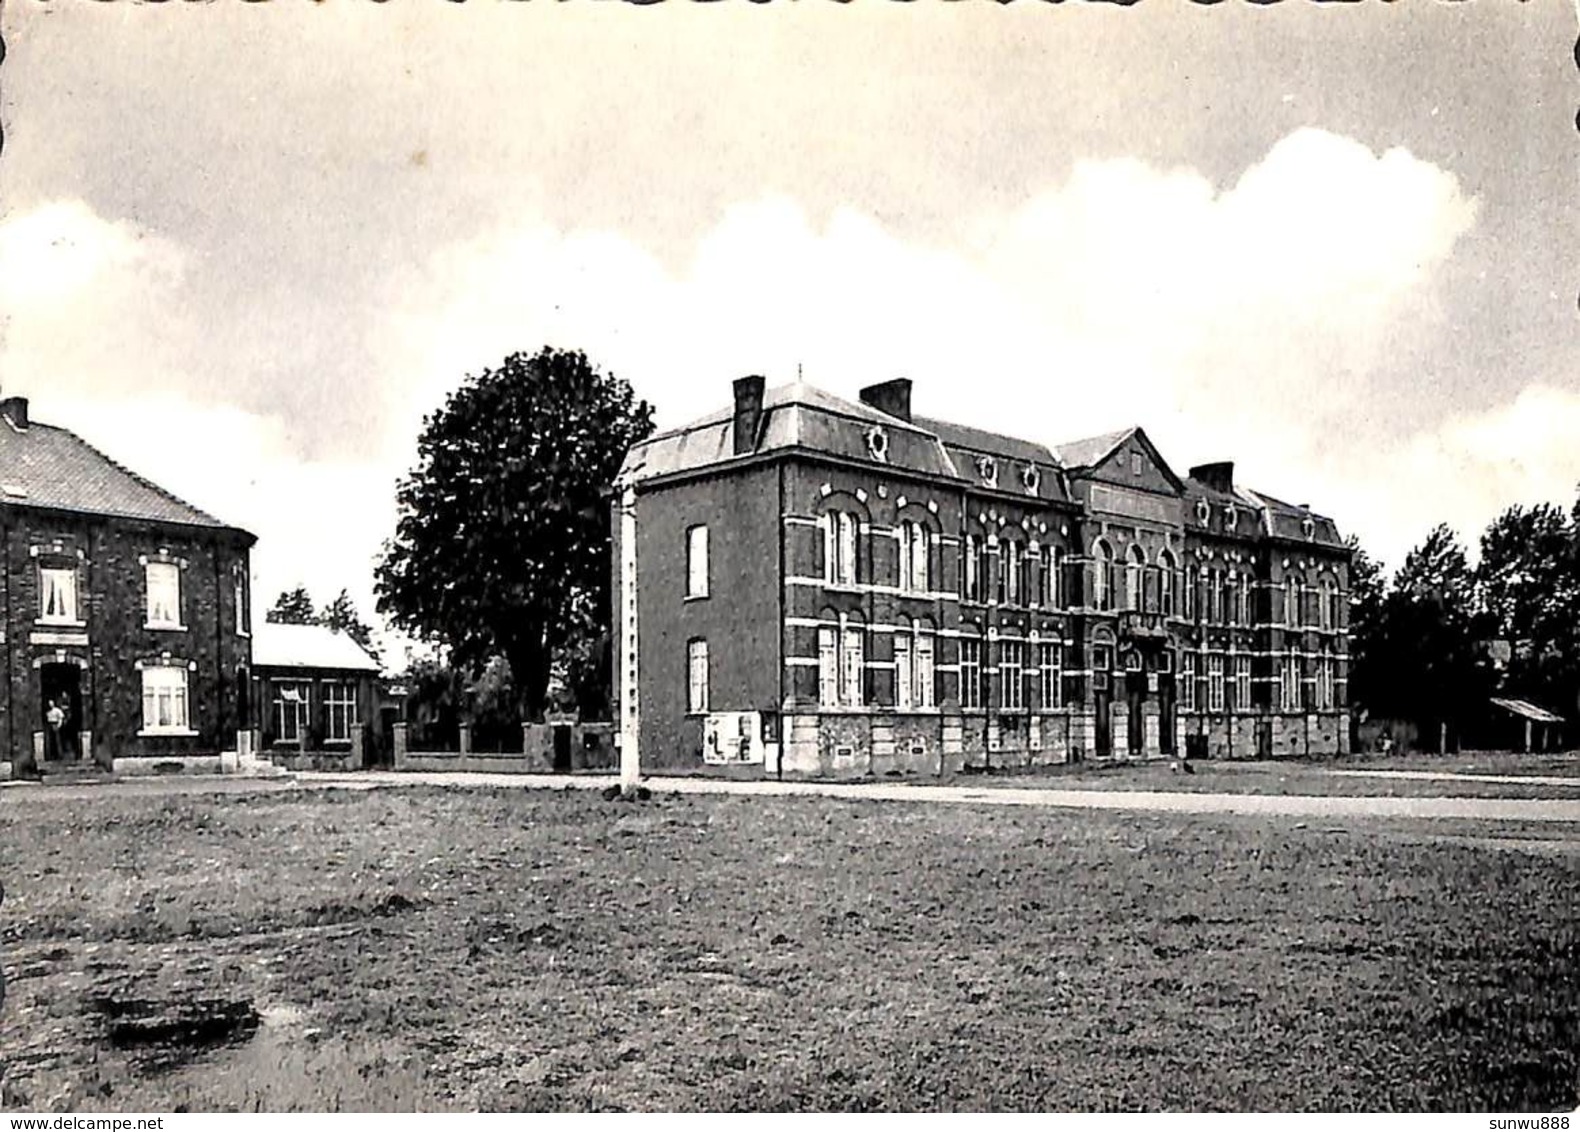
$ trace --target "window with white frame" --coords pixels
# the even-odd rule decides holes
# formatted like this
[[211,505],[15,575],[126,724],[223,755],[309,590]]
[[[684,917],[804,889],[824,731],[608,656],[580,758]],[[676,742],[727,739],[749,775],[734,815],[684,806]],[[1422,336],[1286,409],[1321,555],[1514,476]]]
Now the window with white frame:
[[959,671],[960,683],[960,704],[962,708],[973,709],[982,707],[982,643],[979,638],[962,636],[959,643],[960,655]]
[[1020,543],[1014,540],[1005,540],[1002,545],[999,593],[1000,603],[1015,605],[1020,604],[1022,591],[1024,557]]
[[847,511],[831,511],[824,514],[819,521],[823,536],[824,558],[824,581],[836,584],[855,584],[858,580],[859,557],[858,552],[859,521],[856,515]]
[[1224,592],[1224,575],[1221,569],[1212,569],[1209,573],[1208,607],[1207,620],[1211,623],[1219,623],[1223,622]]
[[932,708],[935,702],[935,657],[933,636],[918,627],[915,631],[913,705],[920,708]]
[[1294,575],[1285,579],[1285,627],[1295,628],[1300,626],[1300,596],[1301,586],[1299,581]]
[[1041,642],[1038,646],[1038,657],[1039,706],[1045,710],[1061,707],[1061,679],[1059,665],[1059,643]]
[[1252,578],[1248,575],[1241,578],[1234,596],[1236,603],[1235,619],[1237,624],[1250,625],[1252,621],[1250,610],[1250,599],[1252,587]]
[[1284,712],[1294,712],[1300,710],[1300,665],[1298,655],[1292,650],[1282,659],[1281,708]]
[[914,676],[912,660],[911,640],[903,633],[897,631],[893,637],[895,706],[903,709],[911,707]]
[[1335,586],[1331,579],[1325,578],[1320,581],[1320,590],[1318,614],[1319,626],[1323,631],[1330,631],[1336,627],[1336,603],[1334,599]]
[[1099,540],[1094,544],[1091,567],[1092,593],[1092,605],[1099,610],[1111,610],[1114,605],[1113,585],[1114,587],[1112,552],[1106,542]]
[[839,701],[839,668],[838,631],[833,627],[821,627],[819,631],[818,639],[819,687],[819,705],[826,707],[838,706]]
[[843,632],[841,655],[841,689],[843,702],[850,706],[860,706],[865,702],[864,689],[865,662],[864,633],[860,627],[847,626]]
[[1123,609],[1137,611],[1143,609],[1143,579],[1145,563],[1145,553],[1138,545],[1131,545],[1125,567],[1125,592],[1123,598]]
[[1240,608],[1239,599],[1241,587],[1239,575],[1231,569],[1225,577],[1225,599],[1224,620],[1231,625],[1240,624],[1239,615]]
[[1252,686],[1251,671],[1252,661],[1250,656],[1244,655],[1236,655],[1234,663],[1234,677],[1237,709],[1242,712],[1249,711],[1251,707],[1251,690]]
[[273,686],[272,712],[275,725],[275,742],[285,744],[297,744],[307,734],[310,706],[311,684],[301,681],[274,681]]
[[707,597],[709,593],[709,531],[707,525],[696,525],[687,529],[687,585],[686,596],[694,598]]
[[930,589],[930,565],[931,543],[930,531],[916,520],[905,520],[899,525],[900,551],[899,588],[916,593],[927,593]]
[[1325,650],[1317,661],[1316,682],[1316,706],[1318,710],[1331,710],[1334,703],[1333,657]]
[[1060,552],[1058,548],[1046,545],[1040,548],[1039,603],[1043,608],[1058,608],[1060,604],[1060,582],[1059,575],[1062,568]]
[[325,738],[331,742],[348,742],[352,739],[353,731],[357,723],[357,704],[356,685],[352,682],[332,681],[325,684],[323,690],[326,719]]
[[968,533],[961,541],[961,563],[960,578],[962,599],[975,602],[980,600],[980,583],[977,536]]
[[187,734],[190,730],[188,703],[188,669],[183,665],[146,665],[141,672],[142,682],[143,732],[149,734]]
[[998,647],[999,656],[998,671],[1000,682],[1000,706],[1005,709],[1018,710],[1024,706],[1024,643],[1017,641],[1000,641]]
[[248,636],[250,632],[250,622],[247,598],[248,598],[247,576],[245,571],[238,566],[233,572],[233,603],[236,631],[239,636]]
[[688,642],[687,648],[688,670],[688,713],[696,714],[708,712],[709,708],[709,658],[707,641],[703,639],[693,639]]
[[1197,659],[1194,653],[1187,652],[1182,654],[1179,690],[1180,709],[1188,712],[1196,710],[1196,689]]
[[78,624],[77,571],[74,566],[44,566],[39,569],[40,589],[40,608],[38,621],[55,624]]
[[1176,590],[1177,568],[1173,555],[1165,550],[1161,555],[1159,567],[1161,572],[1159,577],[1160,597],[1160,611],[1164,617],[1173,617],[1176,613]]
[[150,562],[145,566],[146,616],[148,626],[162,628],[181,628],[180,568],[178,564],[170,562]]
[[1210,653],[1208,657],[1208,712],[1221,713],[1225,708],[1225,683],[1224,656],[1219,653]]

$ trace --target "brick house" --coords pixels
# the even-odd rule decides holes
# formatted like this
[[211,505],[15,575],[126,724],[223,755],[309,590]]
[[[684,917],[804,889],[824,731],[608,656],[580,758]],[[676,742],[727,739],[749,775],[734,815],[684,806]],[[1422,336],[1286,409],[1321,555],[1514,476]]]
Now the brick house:
[[934,774],[967,766],[1021,766],[1090,759],[1343,753],[1349,744],[1346,701],[1348,552],[1330,519],[1234,485],[1232,464],[1206,465],[1177,476],[1140,428],[1054,447],[912,415],[908,380],[867,387],[853,403],[801,383],[773,389],[756,376],[736,381],[731,408],[633,447],[622,468],[614,518],[620,742],[638,745],[643,766],[656,769],[738,768],[750,775]]
[[278,762],[295,763],[306,755],[310,764],[359,769],[366,763],[369,744],[377,732],[381,702],[378,662],[348,635],[317,624],[286,624],[266,622],[254,628],[252,709],[249,724],[256,735],[257,752]]
[[223,524],[115,463],[67,430],[30,421],[25,397],[0,400],[0,537],[3,541],[4,665],[5,696],[0,717],[0,774],[19,776],[75,763],[132,770],[161,763],[212,759],[233,746],[243,724],[251,658],[248,628],[250,533]]

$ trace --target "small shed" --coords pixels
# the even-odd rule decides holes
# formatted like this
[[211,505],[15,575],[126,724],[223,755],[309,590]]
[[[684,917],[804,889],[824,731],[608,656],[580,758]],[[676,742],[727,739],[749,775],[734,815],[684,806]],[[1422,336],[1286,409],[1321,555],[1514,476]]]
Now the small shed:
[[358,767],[377,761],[377,752],[371,749],[380,707],[379,663],[351,637],[324,626],[267,622],[254,630],[251,717],[259,753],[282,763]]
[[1498,733],[1510,740],[1507,746],[1526,752],[1557,749],[1561,736],[1562,717],[1524,700],[1493,697],[1490,702],[1496,710]]

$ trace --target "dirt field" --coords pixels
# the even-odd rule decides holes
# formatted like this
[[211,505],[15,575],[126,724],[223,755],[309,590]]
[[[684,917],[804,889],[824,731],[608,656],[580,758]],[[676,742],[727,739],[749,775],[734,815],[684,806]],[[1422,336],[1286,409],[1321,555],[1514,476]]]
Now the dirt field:
[[1447,822],[1301,823],[939,805],[670,796],[640,804],[606,803],[593,793],[406,790],[157,794],[106,787],[88,797],[0,796],[0,957],[9,985],[0,1017],[0,1104],[9,1109],[657,1109],[1527,1109],[1575,1106],[1580,1065],[1580,953],[1574,909],[1580,878],[1580,830]]

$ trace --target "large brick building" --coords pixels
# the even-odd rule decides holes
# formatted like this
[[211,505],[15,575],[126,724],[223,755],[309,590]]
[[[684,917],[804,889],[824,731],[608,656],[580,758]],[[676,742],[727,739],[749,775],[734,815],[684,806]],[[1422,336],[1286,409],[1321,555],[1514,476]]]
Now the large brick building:
[[0,400],[0,590],[4,696],[0,700],[0,776],[26,774],[55,765],[99,763],[103,767],[208,759],[235,746],[238,729],[245,726],[250,679],[249,552],[255,538],[207,515],[130,472],[64,429],[30,421],[25,397]]
[[854,404],[802,383],[773,389],[751,376],[735,383],[732,408],[637,445],[625,460],[615,512],[616,664],[622,744],[637,744],[644,768],[747,767],[766,774],[855,775],[1177,755],[1244,757],[1345,752],[1350,738],[1346,702],[1348,553],[1330,519],[1234,485],[1232,464],[1201,465],[1180,478],[1138,427],[1056,448],[912,415],[908,380],[870,386]]

